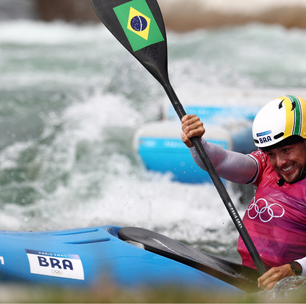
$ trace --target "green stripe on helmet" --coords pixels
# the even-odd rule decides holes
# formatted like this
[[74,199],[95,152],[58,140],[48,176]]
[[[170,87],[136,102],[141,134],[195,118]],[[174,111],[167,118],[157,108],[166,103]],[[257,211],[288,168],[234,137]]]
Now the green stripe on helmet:
[[292,135],[301,135],[302,116],[302,110],[301,106],[300,101],[297,97],[291,95],[287,95],[288,99],[289,97],[291,101],[295,103],[294,114],[294,119],[293,130]]

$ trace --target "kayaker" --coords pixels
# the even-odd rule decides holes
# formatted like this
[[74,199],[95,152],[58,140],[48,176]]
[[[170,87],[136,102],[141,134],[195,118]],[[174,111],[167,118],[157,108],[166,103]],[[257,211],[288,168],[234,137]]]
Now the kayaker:
[[[182,131],[181,136],[184,143],[188,146],[195,161],[201,168],[206,170],[190,139],[195,136],[199,137],[219,176],[232,182],[244,184],[253,184],[257,187],[256,192],[244,216],[243,221],[268,271],[258,279],[258,286],[266,290],[272,289],[276,282],[286,277],[296,275],[306,276],[306,139],[306,101],[300,97],[288,95],[273,100],[267,104],[259,111],[254,120],[252,130],[255,145],[259,149],[248,155],[226,150],[212,143],[207,143],[203,136],[205,132],[203,124],[196,115],[185,115],[182,120]],[[250,255],[240,236],[237,247],[242,259],[242,264],[252,268],[256,268]]]

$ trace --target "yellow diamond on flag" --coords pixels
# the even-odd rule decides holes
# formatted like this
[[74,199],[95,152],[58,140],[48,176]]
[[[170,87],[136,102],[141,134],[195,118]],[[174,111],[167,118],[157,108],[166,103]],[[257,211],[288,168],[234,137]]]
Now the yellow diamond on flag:
[[148,40],[150,27],[151,19],[146,16],[138,11],[132,7],[131,6],[128,20],[128,24],[127,28],[134,33],[146,40]]

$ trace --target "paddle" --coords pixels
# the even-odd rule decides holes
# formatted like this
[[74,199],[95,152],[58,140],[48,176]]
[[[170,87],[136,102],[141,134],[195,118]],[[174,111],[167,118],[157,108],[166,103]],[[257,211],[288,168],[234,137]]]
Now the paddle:
[[[126,49],[153,75],[164,88],[172,104],[180,119],[186,115],[185,111],[170,83],[168,75],[167,58],[167,44],[165,27],[160,9],[156,0],[91,0],[92,5],[96,13],[100,19],[109,30]],[[212,180],[251,256],[261,276],[266,271],[265,267],[244,225],[223,184],[211,162],[198,137],[195,137],[191,139]]]

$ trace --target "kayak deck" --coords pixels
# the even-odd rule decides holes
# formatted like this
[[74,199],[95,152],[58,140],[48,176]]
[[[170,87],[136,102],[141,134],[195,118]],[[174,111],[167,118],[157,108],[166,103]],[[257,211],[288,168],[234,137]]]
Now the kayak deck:
[[[87,289],[96,286],[108,286],[105,281],[113,282],[117,286],[128,288],[147,286],[155,286],[176,285],[184,287],[198,288],[212,292],[216,291],[240,293],[245,291],[249,292],[256,291],[256,271],[216,258],[152,231],[139,228],[125,228],[109,225],[95,227],[81,228],[57,231],[35,232],[24,232],[0,231],[0,281],[41,284],[69,288],[83,288]],[[132,241],[143,244],[146,250],[134,246],[126,241]],[[255,279],[251,278],[248,271],[255,275]]]
[[257,270],[218,258],[195,249],[165,236],[149,230],[133,227],[127,227],[119,230],[118,235],[121,239],[126,241],[130,240],[144,245],[145,249],[147,250],[174,260],[192,267],[206,273],[247,292],[253,292],[258,291],[257,284],[257,279],[259,276]]

